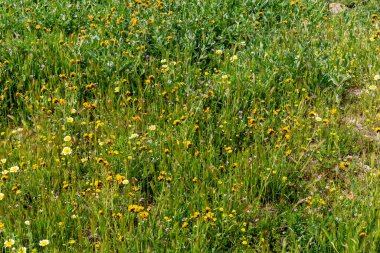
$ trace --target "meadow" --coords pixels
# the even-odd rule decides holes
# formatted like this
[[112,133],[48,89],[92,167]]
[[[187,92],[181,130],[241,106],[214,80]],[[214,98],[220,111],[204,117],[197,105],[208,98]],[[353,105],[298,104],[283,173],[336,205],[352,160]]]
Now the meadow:
[[337,15],[330,14],[327,0],[123,0],[59,0],[1,0],[0,6],[0,246],[3,252],[327,252],[380,252],[380,8],[377,0],[361,1],[345,0],[346,9]]

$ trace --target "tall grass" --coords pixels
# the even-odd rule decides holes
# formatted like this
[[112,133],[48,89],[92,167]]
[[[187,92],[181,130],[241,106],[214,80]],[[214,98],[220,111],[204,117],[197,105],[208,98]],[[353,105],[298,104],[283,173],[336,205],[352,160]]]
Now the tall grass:
[[0,2],[0,164],[2,172],[0,187],[0,239],[4,252],[162,252],[380,252],[379,195],[379,92],[380,14],[376,1],[345,1],[349,9],[337,15],[330,15],[327,1],[208,0],[130,1],[5,1]]

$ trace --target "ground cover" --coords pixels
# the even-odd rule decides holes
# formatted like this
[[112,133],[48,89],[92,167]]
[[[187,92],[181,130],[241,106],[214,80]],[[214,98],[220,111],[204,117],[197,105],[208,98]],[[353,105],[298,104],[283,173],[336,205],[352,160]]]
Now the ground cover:
[[331,14],[328,1],[201,0],[69,1],[26,0],[16,1],[4,0],[0,4],[0,164],[2,173],[0,184],[0,241],[3,252],[291,252],[380,252],[379,172],[380,96],[380,12],[377,1],[342,1],[345,7],[337,14]]

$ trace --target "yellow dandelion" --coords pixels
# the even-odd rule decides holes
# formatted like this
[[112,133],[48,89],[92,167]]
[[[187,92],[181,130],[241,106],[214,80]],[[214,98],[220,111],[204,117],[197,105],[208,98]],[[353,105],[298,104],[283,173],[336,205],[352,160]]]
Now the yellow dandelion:
[[173,125],[179,125],[181,121],[179,120],[174,120],[173,123]]
[[183,228],[187,228],[189,225],[189,223],[185,221],[185,223],[184,221],[181,227]]
[[342,162],[344,161],[340,162],[339,167],[342,169],[349,168],[350,166],[350,162]]
[[144,211],[140,213],[140,217],[145,220],[146,219],[148,218],[149,214],[148,212]]

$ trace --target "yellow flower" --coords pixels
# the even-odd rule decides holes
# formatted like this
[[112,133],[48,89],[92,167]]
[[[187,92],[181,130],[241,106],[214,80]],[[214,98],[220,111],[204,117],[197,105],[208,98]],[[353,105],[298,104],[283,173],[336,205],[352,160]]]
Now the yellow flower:
[[349,168],[350,166],[350,162],[342,162],[344,161],[340,162],[339,167],[342,169]]
[[217,50],[214,52],[218,55],[220,55],[224,52],[221,50]]
[[64,139],[65,142],[67,142],[71,141],[71,137],[69,136],[65,136]]
[[5,227],[5,224],[0,221],[0,232],[4,231]]
[[380,75],[378,74],[377,73],[374,77],[375,82],[376,81],[380,80]]
[[3,200],[5,195],[4,193],[0,193],[0,200]]
[[129,184],[129,180],[125,179],[122,181],[122,184],[126,185]]
[[44,247],[48,245],[49,244],[49,240],[45,239],[43,241],[42,239],[39,243],[40,246]]
[[191,141],[185,141],[184,144],[186,147],[186,148],[190,148],[192,145]]
[[131,134],[132,135],[128,138],[130,139],[134,139],[138,137],[139,135],[136,133],[135,133]]
[[9,248],[7,247],[11,247],[15,244],[15,240],[11,239],[8,240],[4,242],[4,247]]
[[68,123],[71,123],[75,120],[71,117],[69,117],[66,119]]
[[377,89],[376,85],[371,85],[370,87],[369,85],[369,90],[374,91]]
[[17,253],[26,253],[27,251],[26,247],[22,247],[18,249]]
[[146,219],[148,218],[149,214],[148,212],[144,211],[140,213],[140,217],[145,220]]
[[230,57],[230,61],[233,62],[237,60],[238,58],[238,56],[236,55],[234,55]]
[[156,125],[151,125],[147,128],[151,131],[155,131],[157,129]]
[[19,166],[13,166],[9,169],[11,173],[15,173],[19,171]]
[[66,156],[66,155],[70,155],[72,153],[72,149],[69,147],[64,147],[62,151],[62,154]]

